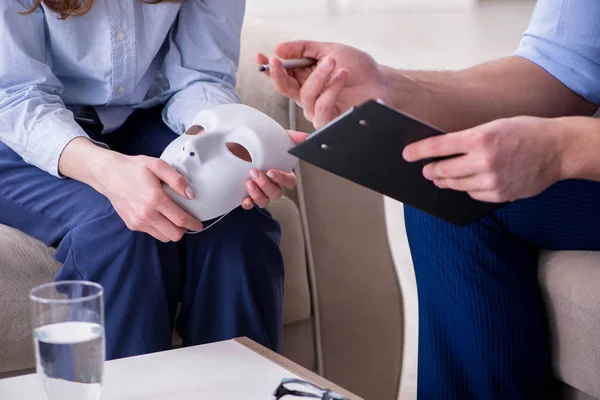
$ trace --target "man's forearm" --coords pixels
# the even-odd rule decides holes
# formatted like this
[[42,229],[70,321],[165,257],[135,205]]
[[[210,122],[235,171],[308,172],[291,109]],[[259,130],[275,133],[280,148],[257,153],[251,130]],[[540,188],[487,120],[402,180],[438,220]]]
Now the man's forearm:
[[595,118],[577,117],[563,118],[556,119],[556,130],[562,134],[563,151],[560,156],[561,170],[561,179],[580,179],[600,181],[600,158],[598,155],[598,149],[600,149],[600,119]]
[[401,71],[386,68],[387,100],[394,107],[448,131],[455,131],[465,129],[497,119],[522,115],[545,117],[557,117],[575,115],[591,115],[599,108],[573,92],[540,67],[525,59],[518,57],[509,57],[503,59],[456,72],[435,72]]

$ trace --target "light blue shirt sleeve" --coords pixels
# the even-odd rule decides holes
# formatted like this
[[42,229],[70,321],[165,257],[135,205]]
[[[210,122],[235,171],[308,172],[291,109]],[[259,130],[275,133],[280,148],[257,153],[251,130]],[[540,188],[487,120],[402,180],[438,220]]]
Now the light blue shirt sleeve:
[[25,0],[2,0],[0,4],[0,78],[0,139],[27,162],[36,166],[58,177],[58,161],[63,150],[70,141],[77,137],[88,137],[75,121],[72,113],[66,109],[61,99],[62,85],[46,63],[46,52],[43,11],[40,7],[32,15],[22,16],[18,13],[30,8],[33,2]]
[[241,101],[235,91],[236,75],[239,61],[241,29],[243,23],[245,8],[245,0],[194,0],[184,2],[180,11],[177,22],[170,35],[168,52],[164,61],[163,74],[169,84],[167,95],[173,94],[163,112],[163,119],[170,128],[179,134],[184,133],[197,113],[206,108],[221,104],[238,103]]
[[600,0],[538,0],[530,24],[523,37],[516,55],[527,59],[543,68],[566,86],[592,103],[600,105]]

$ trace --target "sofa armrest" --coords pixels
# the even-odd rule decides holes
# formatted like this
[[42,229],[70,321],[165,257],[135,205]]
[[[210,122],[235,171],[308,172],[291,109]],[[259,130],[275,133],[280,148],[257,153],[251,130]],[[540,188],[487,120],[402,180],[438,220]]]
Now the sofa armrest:
[[596,398],[600,398],[600,382],[598,378],[600,367],[600,337],[598,333],[600,326],[600,294],[598,290],[600,283],[600,253],[593,251],[544,251],[540,256],[539,279],[541,290],[545,300],[552,342],[554,369],[558,378],[574,388]]
[[[305,163],[301,163],[301,178],[300,199],[303,204],[314,270],[315,286],[318,302],[318,315],[322,344],[324,374],[327,378],[338,383],[365,398],[396,399],[402,366],[403,344],[403,304],[394,264],[388,243],[383,196]],[[312,132],[312,125],[302,117],[302,111],[298,109],[296,113],[296,128],[301,131]]]
[[[285,266],[285,282],[283,351],[285,356],[312,370],[316,370],[319,364],[318,337],[314,329],[314,319],[305,242],[305,233],[298,208],[296,190],[284,190],[286,197],[278,202],[273,202],[269,208],[274,217],[280,222],[282,230],[281,248]],[[271,54],[277,42],[286,39],[278,28],[264,22],[250,19],[245,22],[242,37],[242,43],[239,70],[237,76],[237,90],[244,103],[265,113],[275,120],[285,128],[290,128],[289,100],[276,92],[268,78],[258,71],[254,58],[257,52]]]

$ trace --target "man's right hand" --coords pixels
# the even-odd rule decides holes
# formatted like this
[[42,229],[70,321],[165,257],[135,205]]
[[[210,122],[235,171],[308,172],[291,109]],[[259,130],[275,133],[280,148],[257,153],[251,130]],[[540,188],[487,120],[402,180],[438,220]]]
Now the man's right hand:
[[[370,99],[381,99],[385,101],[388,96],[385,81],[385,68],[376,63],[374,59],[366,53],[354,48],[340,44],[305,41],[298,41],[279,44],[274,51],[279,58],[274,57],[269,60],[264,54],[258,54],[255,61],[259,64],[270,64],[270,70],[269,75],[278,91],[296,102],[303,108],[306,118],[312,122],[317,129],[326,124],[350,108]],[[305,57],[319,60],[316,67],[288,70],[284,70],[281,59],[296,59]]]
[[[202,223],[184,211],[172,201],[163,188],[163,182],[173,189],[177,194],[187,199],[192,199],[195,195],[184,177],[161,159],[143,156],[127,156],[101,148],[84,138],[79,138],[72,141],[64,150],[60,160],[60,172],[64,175],[86,183],[108,198],[119,215],[131,230],[146,232],[162,242],[179,241],[187,230],[202,231]],[[85,160],[78,159],[85,156]]]

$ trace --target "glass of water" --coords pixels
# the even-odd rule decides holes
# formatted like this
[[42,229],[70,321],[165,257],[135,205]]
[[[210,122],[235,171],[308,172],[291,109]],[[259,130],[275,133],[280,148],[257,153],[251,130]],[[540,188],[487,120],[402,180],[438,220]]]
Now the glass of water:
[[36,370],[42,381],[46,400],[96,400],[100,399],[105,353],[104,318],[103,305],[103,287],[95,283],[80,281],[64,281],[45,284],[31,290],[30,295],[36,358]]

